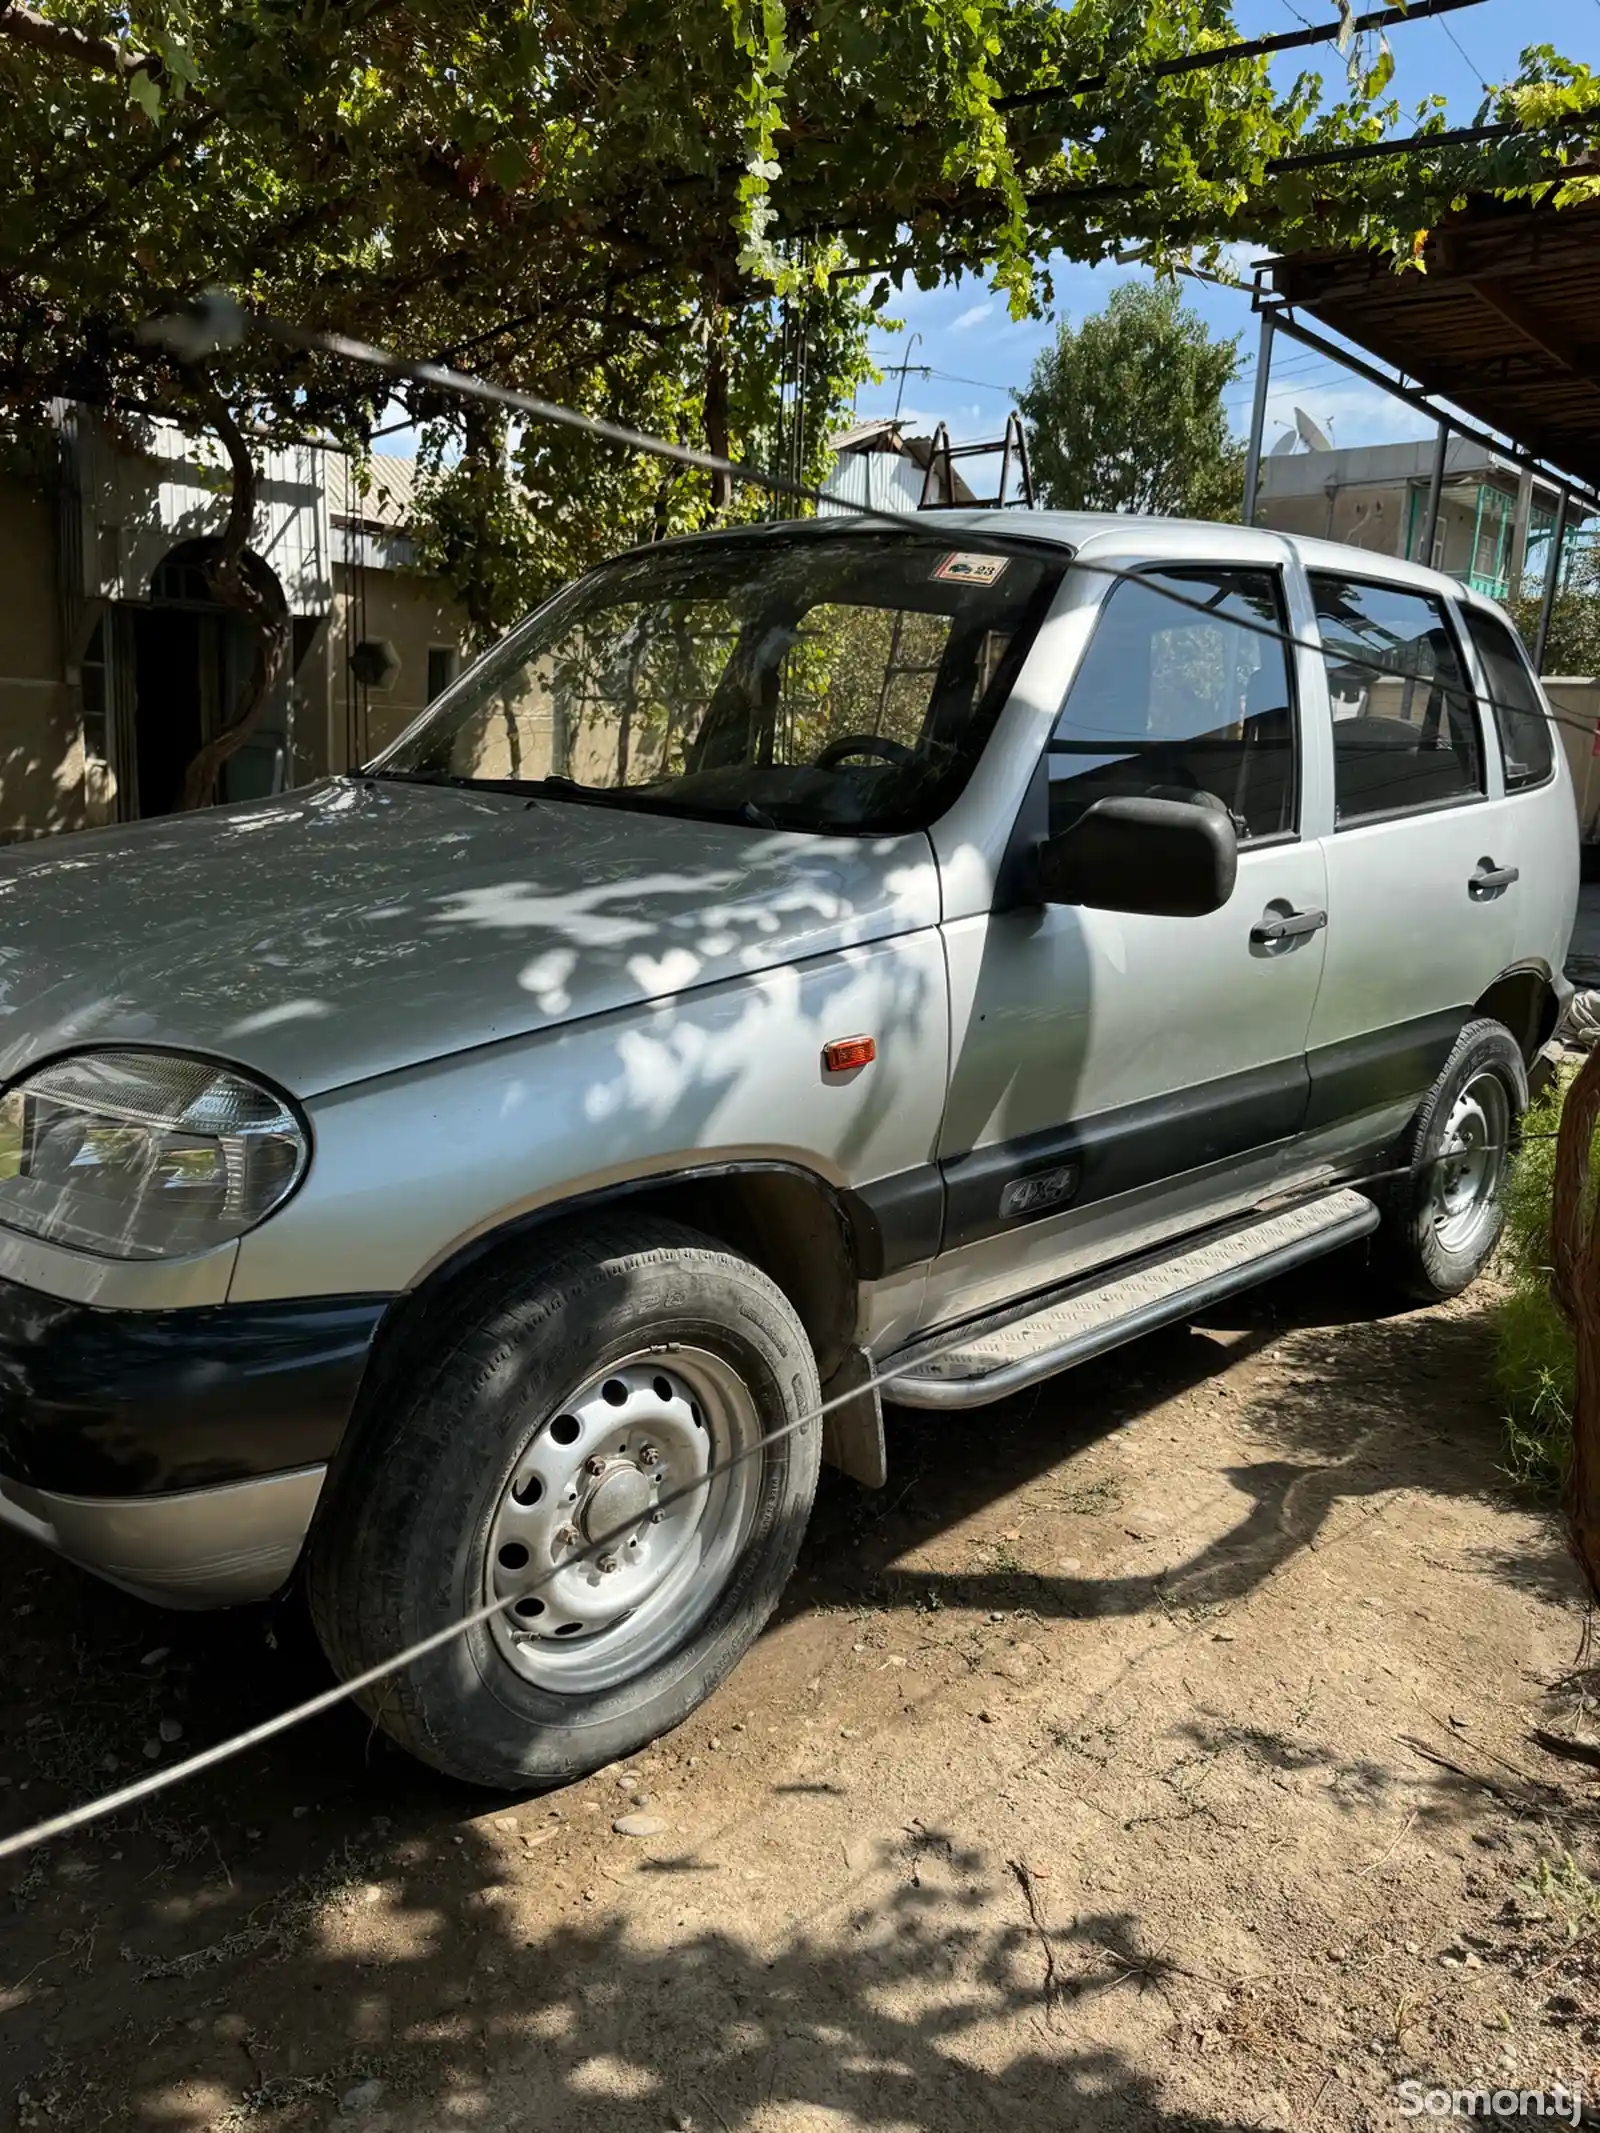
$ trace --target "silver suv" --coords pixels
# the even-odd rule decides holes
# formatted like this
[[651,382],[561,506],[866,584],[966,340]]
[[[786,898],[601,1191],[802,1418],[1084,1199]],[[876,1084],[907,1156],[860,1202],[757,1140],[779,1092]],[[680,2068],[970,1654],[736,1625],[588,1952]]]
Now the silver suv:
[[492,1786],[558,1782],[639,1746],[683,1718],[738,1661],[790,1574],[824,1456],[869,1485],[886,1474],[880,1400],[966,1411],[1364,1233],[1386,1277],[1424,1300],[1460,1291],[1490,1253],[1527,1066],[1556,1021],[1579,866],[1573,800],[1537,682],[1500,612],[1442,575],[1361,552],[1239,528],[1097,517],[934,513],[920,532],[835,519],[659,545],[616,559],[551,600],[463,676],[373,767],[278,799],[22,848],[0,865],[0,1520],[130,1589],[184,1607],[256,1600],[301,1573],[331,1663],[348,1676],[494,1602],[498,1611],[365,1699],[376,1722],[429,1763]]

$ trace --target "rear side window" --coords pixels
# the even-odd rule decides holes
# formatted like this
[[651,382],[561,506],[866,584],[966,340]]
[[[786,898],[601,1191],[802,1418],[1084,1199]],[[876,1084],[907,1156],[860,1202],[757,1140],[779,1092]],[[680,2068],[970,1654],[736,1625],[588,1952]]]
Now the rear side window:
[[1494,617],[1469,607],[1465,611],[1466,625],[1484,668],[1494,720],[1500,738],[1506,789],[1513,790],[1541,783],[1551,774],[1554,762],[1551,725],[1520,645],[1511,629]]
[[1292,831],[1296,817],[1296,730],[1278,581],[1271,572],[1230,569],[1148,571],[1118,584],[1108,596],[1048,747],[1051,831],[1066,829],[1093,801],[1114,795],[1157,796],[1225,808],[1242,842]]
[[1442,601],[1410,590],[1313,573],[1310,580],[1324,652],[1333,717],[1336,817],[1338,824],[1471,799],[1483,793],[1483,765],[1476,712]]

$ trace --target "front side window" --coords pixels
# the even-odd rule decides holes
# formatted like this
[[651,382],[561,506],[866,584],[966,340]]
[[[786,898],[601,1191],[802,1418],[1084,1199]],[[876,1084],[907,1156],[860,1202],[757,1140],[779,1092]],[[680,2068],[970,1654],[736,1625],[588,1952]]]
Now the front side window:
[[1483,762],[1476,714],[1442,601],[1402,588],[1310,573],[1310,583],[1323,647],[1332,709],[1337,824],[1471,799],[1483,793]]
[[1551,724],[1521,647],[1511,629],[1499,619],[1470,606],[1465,611],[1466,626],[1481,660],[1502,752],[1507,791],[1542,783],[1551,773],[1554,763]]
[[1278,581],[1271,571],[1224,569],[1148,571],[1117,585],[1104,605],[1048,747],[1051,831],[1062,831],[1095,800],[1116,795],[1156,796],[1224,807],[1242,843],[1292,831],[1296,806],[1296,727]]
[[603,567],[540,610],[470,670],[376,766],[377,774],[476,785],[775,827],[853,833],[916,829],[945,809],[971,769],[1067,562],[1034,547],[964,551],[938,540],[895,534],[783,534],[659,548]]

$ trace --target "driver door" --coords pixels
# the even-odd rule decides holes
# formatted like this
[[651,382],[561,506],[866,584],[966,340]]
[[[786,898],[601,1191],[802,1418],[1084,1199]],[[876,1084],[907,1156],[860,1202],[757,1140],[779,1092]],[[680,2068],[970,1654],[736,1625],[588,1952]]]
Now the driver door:
[[1307,1036],[1325,957],[1326,882],[1321,843],[1300,833],[1305,737],[1292,664],[1276,631],[1288,626],[1282,574],[1262,567],[1166,568],[1117,585],[1106,600],[1047,747],[1049,827],[1063,829],[1094,800],[1113,793],[1154,794],[1227,810],[1239,840],[1238,880],[1228,905],[1203,917],[1156,917],[1060,906],[1007,909],[945,926],[953,999],[954,1070],[939,1152],[947,1193],[944,1249],[933,1266],[924,1309],[937,1322],[1019,1296],[1208,1220],[1269,1192],[1307,1110]]

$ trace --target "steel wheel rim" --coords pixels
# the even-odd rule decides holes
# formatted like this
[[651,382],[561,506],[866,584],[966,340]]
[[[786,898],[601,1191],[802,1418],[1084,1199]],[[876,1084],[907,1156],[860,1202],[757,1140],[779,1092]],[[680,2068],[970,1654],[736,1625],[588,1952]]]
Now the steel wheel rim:
[[1457,1095],[1435,1160],[1429,1190],[1429,1205],[1435,1233],[1445,1249],[1455,1254],[1468,1251],[1483,1241],[1498,1220],[1500,1187],[1507,1161],[1511,1114],[1505,1087],[1497,1075],[1486,1072],[1475,1077]]
[[523,1447],[490,1518],[483,1571],[484,1600],[508,1602],[489,1622],[499,1653],[521,1677],[541,1687],[576,1694],[604,1690],[645,1671],[683,1643],[706,1616],[733,1574],[755,1517],[764,1460],[759,1454],[724,1464],[756,1443],[762,1432],[754,1395],[727,1360],[702,1349],[640,1350],[596,1372],[539,1423]]

